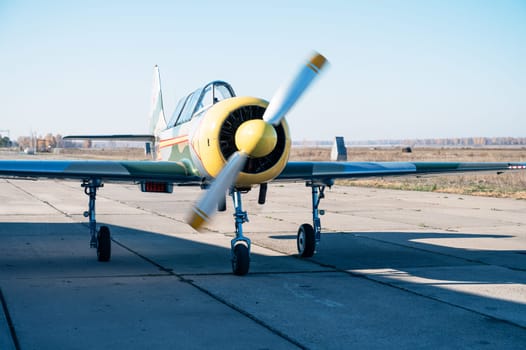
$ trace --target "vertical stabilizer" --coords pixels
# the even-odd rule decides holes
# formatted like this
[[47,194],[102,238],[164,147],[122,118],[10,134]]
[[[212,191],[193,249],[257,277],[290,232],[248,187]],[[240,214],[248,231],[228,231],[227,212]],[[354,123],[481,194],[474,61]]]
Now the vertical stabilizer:
[[157,137],[160,133],[160,132],[166,129],[166,122],[163,107],[162,95],[159,69],[157,65],[155,65],[154,70],[154,75],[152,93],[152,98],[150,116],[149,132]]

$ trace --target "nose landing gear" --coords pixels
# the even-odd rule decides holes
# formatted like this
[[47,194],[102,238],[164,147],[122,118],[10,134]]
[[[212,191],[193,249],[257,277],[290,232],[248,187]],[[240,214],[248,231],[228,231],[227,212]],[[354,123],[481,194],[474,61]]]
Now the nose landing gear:
[[233,199],[235,213],[234,213],[236,232],[236,237],[231,241],[232,263],[232,270],[234,274],[240,276],[245,275],[248,273],[250,265],[250,252],[251,240],[243,235],[243,223],[248,222],[248,215],[246,211],[243,211],[242,205],[241,190],[237,189],[233,189],[231,194]]

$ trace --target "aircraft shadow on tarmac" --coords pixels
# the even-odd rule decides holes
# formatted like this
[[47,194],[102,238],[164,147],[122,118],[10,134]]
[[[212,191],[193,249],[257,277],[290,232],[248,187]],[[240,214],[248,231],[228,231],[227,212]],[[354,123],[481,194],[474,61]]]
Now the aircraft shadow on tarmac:
[[[84,223],[16,223],[0,223],[0,279],[40,276],[52,277],[65,276],[108,276],[145,275],[173,273],[180,275],[223,275],[227,278],[238,278],[230,275],[230,248],[222,246],[120,226],[110,225],[113,235],[112,258],[109,263],[96,262],[95,250],[89,248],[89,236]],[[251,272],[246,278],[263,274],[281,274],[283,279],[288,274],[327,271],[345,272],[355,276],[356,271],[383,269],[397,271],[408,271],[412,277],[434,280],[428,284],[419,282],[417,288],[423,284],[428,288],[440,288],[441,280],[446,284],[526,284],[524,250],[476,250],[425,243],[420,240],[460,239],[464,241],[474,239],[506,239],[514,236],[464,233],[375,232],[323,233],[319,252],[307,262],[294,256],[269,256],[252,253]],[[470,294],[476,303],[485,304],[489,303],[496,304],[498,308],[525,310],[523,303]],[[296,238],[290,235],[272,235],[272,239],[291,240]],[[388,274],[378,280],[391,285]],[[526,325],[522,316],[517,323]],[[462,296],[462,291],[448,291]],[[407,286],[413,282],[406,280],[402,282]]]
[[[340,232],[336,233],[323,233],[319,251],[311,260],[323,266],[330,266],[340,270],[367,269],[386,269],[415,268],[437,266],[443,267],[465,265],[494,265],[522,271],[526,270],[526,263],[524,257],[526,250],[504,250],[468,249],[425,243],[421,240],[432,240],[437,243],[442,239],[452,240],[505,239],[514,237],[509,235],[462,233],[395,232]],[[32,260],[36,259],[63,261],[86,257],[96,262],[95,249],[88,249],[89,236],[84,223],[0,223],[0,239],[3,252],[0,256],[0,262],[9,257],[18,260]],[[159,259],[159,264],[183,262],[195,266],[202,266],[206,270],[207,264],[217,265],[230,260],[230,249],[212,244],[109,224],[115,241],[111,264],[122,258],[118,251],[119,244],[130,252],[154,260]],[[295,235],[273,235],[269,238],[280,240],[296,240]],[[254,254],[254,260],[276,259],[281,257],[265,256]],[[511,283],[496,276],[487,283]],[[225,266],[224,272],[230,271],[229,266]]]
[[[501,266],[517,270],[526,270],[526,263],[522,255],[526,254],[526,250],[492,250],[472,248],[459,248],[438,244],[442,239],[451,242],[457,239],[465,241],[480,239],[509,239],[515,236],[507,235],[465,233],[405,232],[335,232],[333,233],[322,233],[321,246],[313,259],[327,265],[328,261],[334,262],[334,267],[343,270],[363,269],[414,268],[433,266],[445,266],[472,265],[476,264]],[[296,240],[296,235],[274,235],[269,237],[278,240]],[[425,240],[433,240],[434,244],[421,242]],[[476,245],[471,242],[470,246]]]
[[[522,296],[516,302],[521,286],[526,285],[526,250],[492,250],[477,247],[481,240],[491,240],[511,239],[513,235],[504,235],[464,233],[406,232],[338,232],[322,234],[321,248],[311,260],[323,266],[334,268],[339,271],[344,271],[356,277],[362,277],[408,291],[464,307],[486,314],[526,328],[526,305]],[[270,236],[275,239],[296,239],[293,235]],[[493,290],[489,295],[487,290]],[[462,246],[470,248],[458,248]]]
[[[111,229],[113,243],[111,261],[107,263],[97,261],[95,249],[89,248],[89,232],[85,223],[14,222],[12,223],[0,223],[0,279],[16,274],[54,276],[63,274],[70,276],[80,275],[85,276],[90,274],[99,275],[150,274],[172,272],[176,274],[231,274],[231,265],[230,237],[221,238],[225,246],[206,243],[206,236],[198,234],[192,235],[196,240],[189,239],[100,222],[99,225],[106,225]],[[254,273],[273,273],[301,271],[301,261],[285,255],[271,257],[253,253],[251,259]],[[320,270],[319,266],[314,265],[307,271]]]
[[[509,239],[515,236],[506,235],[463,233],[404,232],[338,232],[334,233],[323,233],[320,249],[313,258],[318,263],[331,266],[340,270],[385,269],[419,269],[418,274],[425,274],[428,270],[430,275],[420,277],[443,279],[452,279],[447,276],[436,276],[430,267],[481,266],[488,266],[492,265],[519,271],[526,271],[525,250],[492,250],[472,248],[462,248],[447,246],[448,243],[440,244],[440,240],[447,240],[451,243],[457,239],[472,247],[476,245],[475,240],[482,239]],[[523,283],[524,281],[507,280],[504,276],[497,275],[485,280],[470,279],[465,282],[488,283]],[[275,239],[296,239],[294,235],[270,236]],[[433,244],[422,242],[423,241],[433,241]],[[443,273],[448,273],[446,268]]]

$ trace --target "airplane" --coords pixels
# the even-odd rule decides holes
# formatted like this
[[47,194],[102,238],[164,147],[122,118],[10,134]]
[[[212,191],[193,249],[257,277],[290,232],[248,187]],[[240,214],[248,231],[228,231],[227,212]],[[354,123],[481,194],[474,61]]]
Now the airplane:
[[169,120],[165,118],[162,97],[159,68],[155,66],[149,133],[137,135],[77,135],[64,138],[82,139],[142,140],[152,144],[154,160],[140,161],[50,160],[0,160],[0,178],[46,178],[78,180],[89,198],[88,209],[83,215],[89,219],[90,246],[97,249],[97,260],[105,262],[111,259],[111,238],[108,226],[97,227],[95,204],[97,191],[107,182],[130,182],[138,184],[142,192],[172,193],[174,186],[195,186],[206,190],[189,212],[187,223],[199,231],[216,211],[224,211],[226,207],[226,195],[232,196],[234,210],[235,236],[231,241],[232,271],[235,275],[245,275],[249,272],[251,240],[243,234],[243,226],[248,220],[248,213],[243,210],[242,195],[259,186],[258,204],[265,204],[268,184],[272,182],[303,182],[311,188],[312,210],[312,223],[304,223],[299,227],[297,235],[297,249],[300,257],[309,258],[317,251],[321,236],[320,202],[325,196],[325,189],[332,186],[336,179],[397,176],[417,176],[447,173],[492,172],[499,174],[506,171],[526,169],[526,163],[512,162],[479,163],[445,162],[334,162],[288,161],[291,145],[289,129],[285,116],[327,64],[326,58],[315,51],[290,81],[281,86],[270,101],[254,97],[238,97],[226,81],[213,81],[181,98]]

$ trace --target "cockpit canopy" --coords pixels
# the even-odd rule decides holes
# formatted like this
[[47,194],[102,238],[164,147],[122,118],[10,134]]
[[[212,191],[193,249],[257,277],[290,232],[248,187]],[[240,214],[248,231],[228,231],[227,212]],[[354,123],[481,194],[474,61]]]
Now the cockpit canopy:
[[214,104],[222,100],[234,97],[235,95],[234,91],[230,85],[223,81],[213,81],[198,89],[186,96],[180,99],[174,112],[168,124],[168,128],[190,121],[194,115],[197,115],[203,112],[209,108]]

